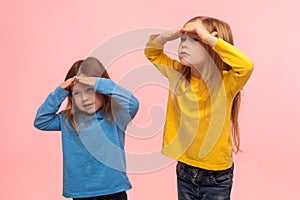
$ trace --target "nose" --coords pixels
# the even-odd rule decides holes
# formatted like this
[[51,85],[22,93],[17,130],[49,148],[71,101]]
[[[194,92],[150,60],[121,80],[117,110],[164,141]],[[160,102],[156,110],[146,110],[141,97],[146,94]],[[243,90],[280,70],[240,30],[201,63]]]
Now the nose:
[[84,102],[88,100],[89,98],[87,94],[83,93],[81,97],[81,100]]
[[188,47],[188,43],[187,40],[184,40],[183,42],[182,40],[180,44],[182,48],[187,47]]

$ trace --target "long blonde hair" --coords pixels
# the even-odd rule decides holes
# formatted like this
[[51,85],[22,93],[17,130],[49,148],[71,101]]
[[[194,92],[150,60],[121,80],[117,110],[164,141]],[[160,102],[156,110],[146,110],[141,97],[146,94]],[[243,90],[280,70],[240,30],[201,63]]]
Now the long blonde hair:
[[[201,20],[206,29],[211,33],[215,31],[219,34],[216,36],[231,44],[234,45],[232,33],[230,26],[225,22],[215,18],[200,16],[198,16],[193,18],[186,22],[186,24],[194,21]],[[217,81],[214,81],[214,77],[217,73],[223,79],[223,70],[227,71],[231,70],[231,66],[225,63],[220,57],[209,45],[205,45],[204,47],[210,56],[214,63],[217,68],[215,71],[215,67],[207,68],[208,72],[203,78],[210,88],[213,88],[212,92],[214,92],[214,88],[218,88],[221,84]],[[239,91],[234,98],[232,105],[231,114],[232,135],[236,153],[240,151],[240,132],[238,120],[238,116],[240,105],[241,98],[241,94]],[[191,77],[191,68],[181,64],[178,70],[186,80],[190,81]]]

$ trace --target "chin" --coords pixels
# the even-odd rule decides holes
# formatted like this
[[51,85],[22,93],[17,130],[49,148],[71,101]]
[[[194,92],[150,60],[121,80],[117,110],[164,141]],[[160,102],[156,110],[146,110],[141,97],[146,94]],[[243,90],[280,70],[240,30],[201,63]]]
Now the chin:
[[185,66],[192,67],[192,64],[188,62],[184,59],[182,59],[181,62],[181,64]]
[[95,111],[93,110],[82,110],[80,111],[86,115],[91,115],[95,113]]
[[179,56],[180,63],[183,65],[187,66],[191,66],[191,65],[187,58]]
[[95,114],[95,113],[94,109],[93,111],[86,111],[86,113],[88,113],[90,115]]

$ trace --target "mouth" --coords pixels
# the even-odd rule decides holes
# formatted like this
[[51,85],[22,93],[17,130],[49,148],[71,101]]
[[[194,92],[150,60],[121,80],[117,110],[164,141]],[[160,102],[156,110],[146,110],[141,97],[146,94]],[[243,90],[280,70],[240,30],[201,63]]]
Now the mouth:
[[179,55],[182,56],[188,56],[190,55],[186,52],[182,51],[182,53],[181,51]]
[[94,103],[86,103],[88,104],[83,104],[83,107],[86,108],[90,108],[94,106]]

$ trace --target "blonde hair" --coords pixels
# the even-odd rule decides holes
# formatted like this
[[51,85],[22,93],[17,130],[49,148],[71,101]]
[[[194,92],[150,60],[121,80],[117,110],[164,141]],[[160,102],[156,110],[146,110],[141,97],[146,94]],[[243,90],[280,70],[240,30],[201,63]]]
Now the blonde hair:
[[[201,75],[205,82],[211,90],[212,93],[216,92],[219,87],[220,89],[220,81],[215,81],[215,77],[216,75],[223,78],[223,70],[227,71],[231,70],[231,66],[225,63],[215,51],[208,45],[203,45],[209,55],[213,61],[216,67],[210,67],[206,68],[207,72]],[[199,20],[203,23],[204,27],[211,33],[213,32],[217,32],[217,37],[222,39],[230,44],[234,45],[232,33],[230,26],[225,22],[221,20],[209,17],[202,16],[198,16],[193,18],[186,22],[187,23]],[[240,105],[241,95],[239,91],[234,98],[232,105],[231,114],[232,135],[236,153],[240,151],[240,133],[238,120],[238,116]],[[181,64],[178,70],[186,80],[190,81],[191,77],[191,68]],[[210,96],[206,93],[206,97]]]

